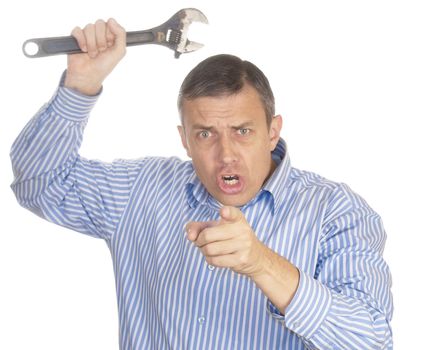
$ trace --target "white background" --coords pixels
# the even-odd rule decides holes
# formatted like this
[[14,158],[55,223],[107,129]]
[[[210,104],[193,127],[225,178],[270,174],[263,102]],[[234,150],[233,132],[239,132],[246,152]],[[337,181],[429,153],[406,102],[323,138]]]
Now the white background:
[[65,67],[65,56],[36,59],[25,58],[21,51],[22,41],[34,37],[67,35],[76,24],[82,26],[99,18],[115,17],[127,30],[147,29],[162,23],[182,7],[197,7],[207,15],[211,25],[191,27],[191,36],[206,43],[205,48],[176,60],[168,49],[156,46],[129,47],[127,56],[105,83],[104,92],[90,118],[81,152],[83,156],[109,161],[115,158],[134,158],[149,155],[185,155],[178,140],[176,100],[178,87],[186,73],[201,60],[215,53],[232,53],[256,63],[267,74],[276,95],[277,110],[284,118],[283,136],[287,141],[292,162],[296,167],[314,171],[333,180],[345,182],[364,197],[382,216],[388,235],[385,257],[392,270],[395,313],[392,322],[396,349],[430,348],[433,310],[431,292],[433,191],[432,150],[433,32],[431,1],[304,1],[284,3],[275,1],[137,1],[41,0],[9,2],[0,9],[1,40],[0,213],[0,349],[117,349],[117,311],[114,282],[110,254],[104,242],[50,224],[19,207],[9,187],[12,177],[8,152],[14,138],[39,107],[50,98]]

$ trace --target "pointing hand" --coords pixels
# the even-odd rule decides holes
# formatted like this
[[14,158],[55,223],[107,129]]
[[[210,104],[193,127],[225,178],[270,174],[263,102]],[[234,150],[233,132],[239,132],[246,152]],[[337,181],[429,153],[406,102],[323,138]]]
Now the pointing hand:
[[257,274],[262,272],[262,257],[266,248],[258,239],[242,213],[238,208],[227,206],[220,208],[220,220],[216,221],[200,222],[189,222],[186,227],[187,233],[187,238],[197,246],[205,257],[208,264],[218,267],[222,267],[229,268],[238,273],[252,277]]

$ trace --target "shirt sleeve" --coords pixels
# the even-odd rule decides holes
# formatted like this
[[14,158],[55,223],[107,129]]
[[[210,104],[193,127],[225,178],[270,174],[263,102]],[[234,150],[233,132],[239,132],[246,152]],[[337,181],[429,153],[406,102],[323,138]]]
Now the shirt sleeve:
[[89,114],[99,96],[86,96],[61,84],[51,100],[28,123],[14,142],[10,154],[13,168],[14,180],[11,187],[21,205],[38,215],[55,223],[98,238],[109,239],[114,231],[127,203],[132,186],[139,171],[142,160],[125,161],[119,160],[109,163],[85,159],[78,154],[84,130]]
[[324,222],[319,258],[314,276],[310,276],[301,270],[299,284],[296,294],[282,316],[272,304],[268,303],[268,309],[274,317],[284,322],[286,327],[301,337],[308,349],[392,349],[392,334],[389,322],[392,316],[391,277],[387,266],[382,257],[386,236],[380,217],[366,204],[364,200],[355,194],[346,185],[341,185],[331,200]]

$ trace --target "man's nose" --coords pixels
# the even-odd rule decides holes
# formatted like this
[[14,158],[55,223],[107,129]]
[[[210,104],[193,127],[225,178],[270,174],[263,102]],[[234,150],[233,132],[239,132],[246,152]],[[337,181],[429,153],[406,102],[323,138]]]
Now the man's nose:
[[219,160],[224,164],[230,164],[237,161],[237,150],[236,146],[233,141],[233,140],[226,136],[222,136],[219,141],[218,148],[219,146]]

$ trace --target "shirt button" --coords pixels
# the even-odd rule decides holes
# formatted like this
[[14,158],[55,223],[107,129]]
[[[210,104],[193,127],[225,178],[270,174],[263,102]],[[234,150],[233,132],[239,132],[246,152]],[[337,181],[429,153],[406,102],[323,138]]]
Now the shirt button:
[[296,321],[293,323],[294,328],[299,328],[300,326],[300,322]]
[[198,323],[200,324],[204,324],[205,322],[205,318],[206,317],[202,316],[198,318]]
[[208,265],[207,268],[211,271],[213,271],[215,268],[216,267],[212,265]]

